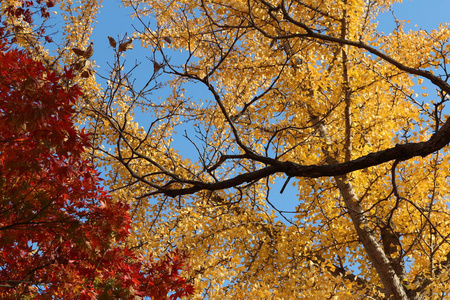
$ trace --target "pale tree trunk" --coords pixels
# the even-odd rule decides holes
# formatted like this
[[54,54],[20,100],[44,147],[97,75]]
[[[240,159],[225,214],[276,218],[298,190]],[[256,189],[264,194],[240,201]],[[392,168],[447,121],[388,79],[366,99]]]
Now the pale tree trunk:
[[[367,220],[364,215],[363,210],[359,202],[351,184],[348,180],[346,175],[342,176],[335,176],[334,178],[341,195],[359,238],[371,262],[383,284],[387,299],[406,300],[416,299],[416,297],[412,298],[408,297],[400,279],[391,264],[383,248],[382,244],[377,241],[376,234],[370,227]],[[317,116],[312,116],[312,121],[319,133],[320,137],[326,140],[326,144],[330,145],[329,137],[327,133],[326,127]],[[328,164],[336,164],[338,161],[326,148],[322,148]],[[350,154],[346,154],[347,159]],[[349,147],[348,143],[345,147]]]
[[387,296],[397,300],[409,299],[402,284],[400,279],[397,275],[384,251],[382,245],[377,240],[375,235],[368,225],[363,213],[360,205],[353,190],[351,183],[348,182],[346,176],[340,176],[335,178],[339,190],[358,235],[359,239],[363,245],[366,252],[382,282],[386,291]]

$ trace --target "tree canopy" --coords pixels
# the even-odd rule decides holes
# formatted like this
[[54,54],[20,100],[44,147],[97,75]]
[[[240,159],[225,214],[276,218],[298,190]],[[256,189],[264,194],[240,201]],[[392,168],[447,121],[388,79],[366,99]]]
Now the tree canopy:
[[[59,8],[64,21],[63,36],[54,55],[35,50],[32,54],[55,67],[69,65],[85,96],[77,102],[78,121],[92,133],[92,161],[109,172],[105,183],[114,199],[127,199],[131,207],[132,235],[128,242],[144,255],[178,248],[189,254],[188,277],[195,287],[194,299],[442,299],[448,298],[450,257],[448,197],[450,122],[445,110],[450,94],[448,64],[450,30],[446,23],[431,31],[406,29],[407,21],[395,19],[395,30],[387,34],[378,29],[377,15],[392,8],[393,0],[139,0],[124,0],[122,5],[132,9],[136,31],[125,37],[110,36],[93,44],[109,44],[114,51],[107,67],[95,65],[87,50],[96,14],[101,7],[98,1],[85,0],[75,3],[62,1]],[[16,40],[31,51],[46,44],[31,39],[32,31],[23,26]],[[139,65],[130,65],[125,59],[141,48],[147,49],[140,61],[149,68],[145,73],[137,73]],[[294,208],[288,211],[282,210],[273,202],[279,192]],[[13,19],[8,26],[18,26]]]
[[[11,46],[11,35],[5,27],[0,27],[0,256],[0,299],[133,299],[150,295],[154,299],[173,299],[189,294],[192,288],[179,273],[183,266],[185,254],[176,250],[157,261],[151,254],[144,260],[124,243],[130,231],[129,205],[122,200],[111,198],[100,185],[98,174],[90,160],[85,157],[85,149],[90,148],[88,132],[77,130],[72,119],[75,112],[74,105],[83,94],[80,86],[68,84],[74,77],[72,70],[68,69],[58,73],[30,57],[28,53]],[[18,13],[27,16],[26,9]]]

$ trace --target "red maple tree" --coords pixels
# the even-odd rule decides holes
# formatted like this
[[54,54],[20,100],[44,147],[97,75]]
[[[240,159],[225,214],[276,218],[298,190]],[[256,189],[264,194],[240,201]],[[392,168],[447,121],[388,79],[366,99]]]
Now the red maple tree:
[[73,77],[69,69],[62,74],[46,69],[42,63],[33,60],[23,51],[13,49],[5,37],[5,30],[0,27],[0,299],[33,299],[38,298],[61,299],[134,299],[146,296],[156,299],[173,299],[190,294],[193,289],[179,273],[185,258],[184,253],[174,252],[150,265],[143,265],[134,252],[123,246],[131,224],[127,204],[112,200],[99,184],[98,174],[88,161],[83,158],[83,153],[88,145],[88,134],[76,129],[72,119],[75,103],[82,95],[80,87],[62,84]]

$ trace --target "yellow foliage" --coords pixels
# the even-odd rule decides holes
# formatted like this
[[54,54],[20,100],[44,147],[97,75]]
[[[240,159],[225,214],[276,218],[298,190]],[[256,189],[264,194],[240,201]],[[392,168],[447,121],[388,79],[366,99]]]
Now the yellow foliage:
[[[140,41],[133,46],[145,48],[157,70],[149,72],[147,84],[139,87],[124,69],[123,58],[127,53],[117,53],[105,85],[95,76],[75,79],[86,91],[85,101],[79,104],[79,120],[95,134],[93,154],[98,165],[109,171],[106,183],[114,197],[127,200],[132,205],[133,235],[129,242],[145,254],[159,254],[176,247],[189,252],[189,268],[185,273],[194,283],[197,292],[191,299],[356,299],[386,297],[403,300],[413,290],[426,296],[445,295],[449,289],[449,224],[448,181],[450,166],[446,147],[412,155],[395,145],[424,145],[444,130],[449,135],[443,111],[450,89],[438,76],[445,74],[444,62],[450,52],[448,27],[443,25],[432,31],[405,31],[405,22],[398,22],[393,33],[385,34],[377,30],[376,15],[387,10],[396,1],[330,0],[319,1],[241,0],[127,0],[122,3],[135,9],[134,16],[142,27],[131,35]],[[77,58],[68,48],[87,48],[100,1],[85,0],[74,3],[62,1],[64,48],[59,51],[61,64],[72,65]],[[285,213],[274,203],[283,181],[294,176],[281,197],[294,208]],[[421,88],[440,91],[417,96]],[[383,161],[376,157],[396,152]],[[337,172],[350,165],[357,166],[349,171]],[[163,88],[158,85],[163,79],[168,83]],[[431,96],[436,102],[422,103]],[[155,97],[160,87],[161,98]]]

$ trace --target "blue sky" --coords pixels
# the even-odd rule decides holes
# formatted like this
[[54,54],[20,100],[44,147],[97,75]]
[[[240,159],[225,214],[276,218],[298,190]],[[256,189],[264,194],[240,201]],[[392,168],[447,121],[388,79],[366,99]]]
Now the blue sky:
[[[103,7],[100,11],[92,38],[95,45],[94,59],[99,67],[97,70],[106,76],[107,62],[113,60],[113,49],[108,45],[107,36],[111,36],[117,39],[118,36],[130,35],[133,31],[129,16],[132,11],[121,6],[121,0],[103,0]],[[450,12],[450,0],[404,0],[403,2],[394,4],[393,9],[394,15],[401,20],[411,20],[407,27],[414,30],[421,29],[430,30],[438,27],[440,23],[450,22],[450,18],[447,13]],[[297,204],[296,197],[297,191],[289,184],[283,195],[278,194],[283,182],[279,182],[271,193],[271,199],[277,207],[282,210],[293,210]],[[150,50],[140,48],[137,41],[134,49],[127,52],[127,61],[132,65],[136,58],[144,62],[137,70],[134,74],[138,77],[141,73],[143,77],[149,77],[151,70],[151,63],[144,58],[151,55]],[[379,17],[379,31],[390,32],[395,27],[394,19],[391,12],[387,12]],[[176,141],[175,145],[189,147],[187,140],[182,138]],[[191,95],[195,97],[197,93],[191,91]]]
[[[122,7],[120,0],[103,0],[103,8],[100,9],[95,29],[93,33],[92,38],[95,44],[95,53],[93,57],[101,68],[106,67],[106,62],[111,60],[114,51],[108,45],[107,36],[111,36],[115,38],[131,34],[133,29],[129,15],[132,11],[131,9]],[[411,29],[415,29],[419,28],[429,30],[437,28],[440,23],[450,22],[449,11],[450,13],[450,0],[404,0],[403,2],[394,4],[393,9],[395,15],[399,20],[411,20],[407,27]],[[394,20],[391,12],[387,12],[379,17],[379,27],[381,31],[390,32],[394,27]],[[132,59],[137,58],[141,59],[146,56],[145,50],[135,47],[135,49],[126,54]]]
[[[412,29],[416,23],[420,29],[430,30],[438,27],[440,23],[450,22],[450,18],[448,13],[450,10],[450,1],[446,0],[403,0],[403,2],[394,4],[393,9],[395,14],[398,19],[409,20],[411,21],[409,26]],[[383,21],[385,17],[392,15],[388,12],[382,18]],[[386,20],[386,25],[390,23]],[[392,22],[389,26],[393,26]],[[380,21],[380,25],[383,26],[383,25]]]

